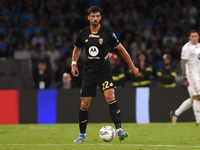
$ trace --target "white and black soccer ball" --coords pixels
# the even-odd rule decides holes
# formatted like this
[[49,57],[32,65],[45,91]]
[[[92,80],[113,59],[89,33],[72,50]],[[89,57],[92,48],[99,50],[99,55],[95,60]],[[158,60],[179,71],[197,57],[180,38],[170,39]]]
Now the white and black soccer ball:
[[109,126],[104,126],[100,129],[99,134],[100,137],[103,141],[108,142],[112,141],[115,137],[115,131],[113,127]]

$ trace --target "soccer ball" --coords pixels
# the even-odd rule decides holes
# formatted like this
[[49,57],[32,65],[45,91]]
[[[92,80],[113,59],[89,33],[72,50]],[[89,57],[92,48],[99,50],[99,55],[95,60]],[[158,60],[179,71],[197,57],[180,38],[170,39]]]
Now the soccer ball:
[[104,126],[100,129],[99,134],[100,137],[103,141],[108,142],[112,141],[115,137],[115,131],[113,127],[109,126]]

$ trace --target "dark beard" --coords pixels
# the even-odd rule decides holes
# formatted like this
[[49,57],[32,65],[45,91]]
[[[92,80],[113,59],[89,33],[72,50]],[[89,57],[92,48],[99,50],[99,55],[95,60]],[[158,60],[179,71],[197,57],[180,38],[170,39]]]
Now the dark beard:
[[100,24],[98,23],[94,24],[92,23],[90,24],[94,27],[96,27]]

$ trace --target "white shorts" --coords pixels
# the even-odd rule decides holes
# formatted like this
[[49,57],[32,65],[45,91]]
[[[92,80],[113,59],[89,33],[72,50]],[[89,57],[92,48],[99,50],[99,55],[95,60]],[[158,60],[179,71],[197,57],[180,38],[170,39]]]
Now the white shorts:
[[190,85],[187,87],[188,91],[190,97],[194,96],[195,93],[192,87]]
[[188,67],[186,69],[187,78],[189,85],[189,91],[188,89],[190,97],[198,95],[200,95],[200,80],[199,73],[200,69],[199,71],[196,70],[199,70],[194,67],[196,66],[188,65]]
[[198,87],[196,86],[193,85],[193,86],[189,84],[188,89],[187,87],[188,91],[190,97],[198,95],[200,95],[200,91],[196,88]]

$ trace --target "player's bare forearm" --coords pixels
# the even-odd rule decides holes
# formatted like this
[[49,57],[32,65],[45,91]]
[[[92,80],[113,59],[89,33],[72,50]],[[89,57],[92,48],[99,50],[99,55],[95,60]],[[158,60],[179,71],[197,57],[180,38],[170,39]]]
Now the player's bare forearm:
[[72,61],[76,61],[77,62],[80,56],[81,52],[81,48],[79,48],[75,47],[73,51],[72,57]]
[[117,48],[117,49],[120,53],[123,58],[128,64],[131,68],[132,66],[135,67],[130,57],[130,56],[122,45],[120,44]]
[[135,66],[132,61],[129,54],[128,53],[124,47],[120,44],[119,45],[117,48],[117,49],[120,53],[124,60],[126,61],[130,68],[132,73],[136,76],[138,75],[139,69],[136,67]]
[[186,67],[185,66],[188,60],[182,59],[181,60],[181,65],[182,75],[185,75],[186,73],[186,68],[185,70]]
[[[73,51],[72,58],[72,63],[71,72],[73,76],[78,77],[79,76],[79,72],[77,66],[76,66],[76,62],[77,62],[80,56],[81,52],[81,48],[79,48],[75,47]],[[73,63],[74,61],[75,63],[75,64]]]

